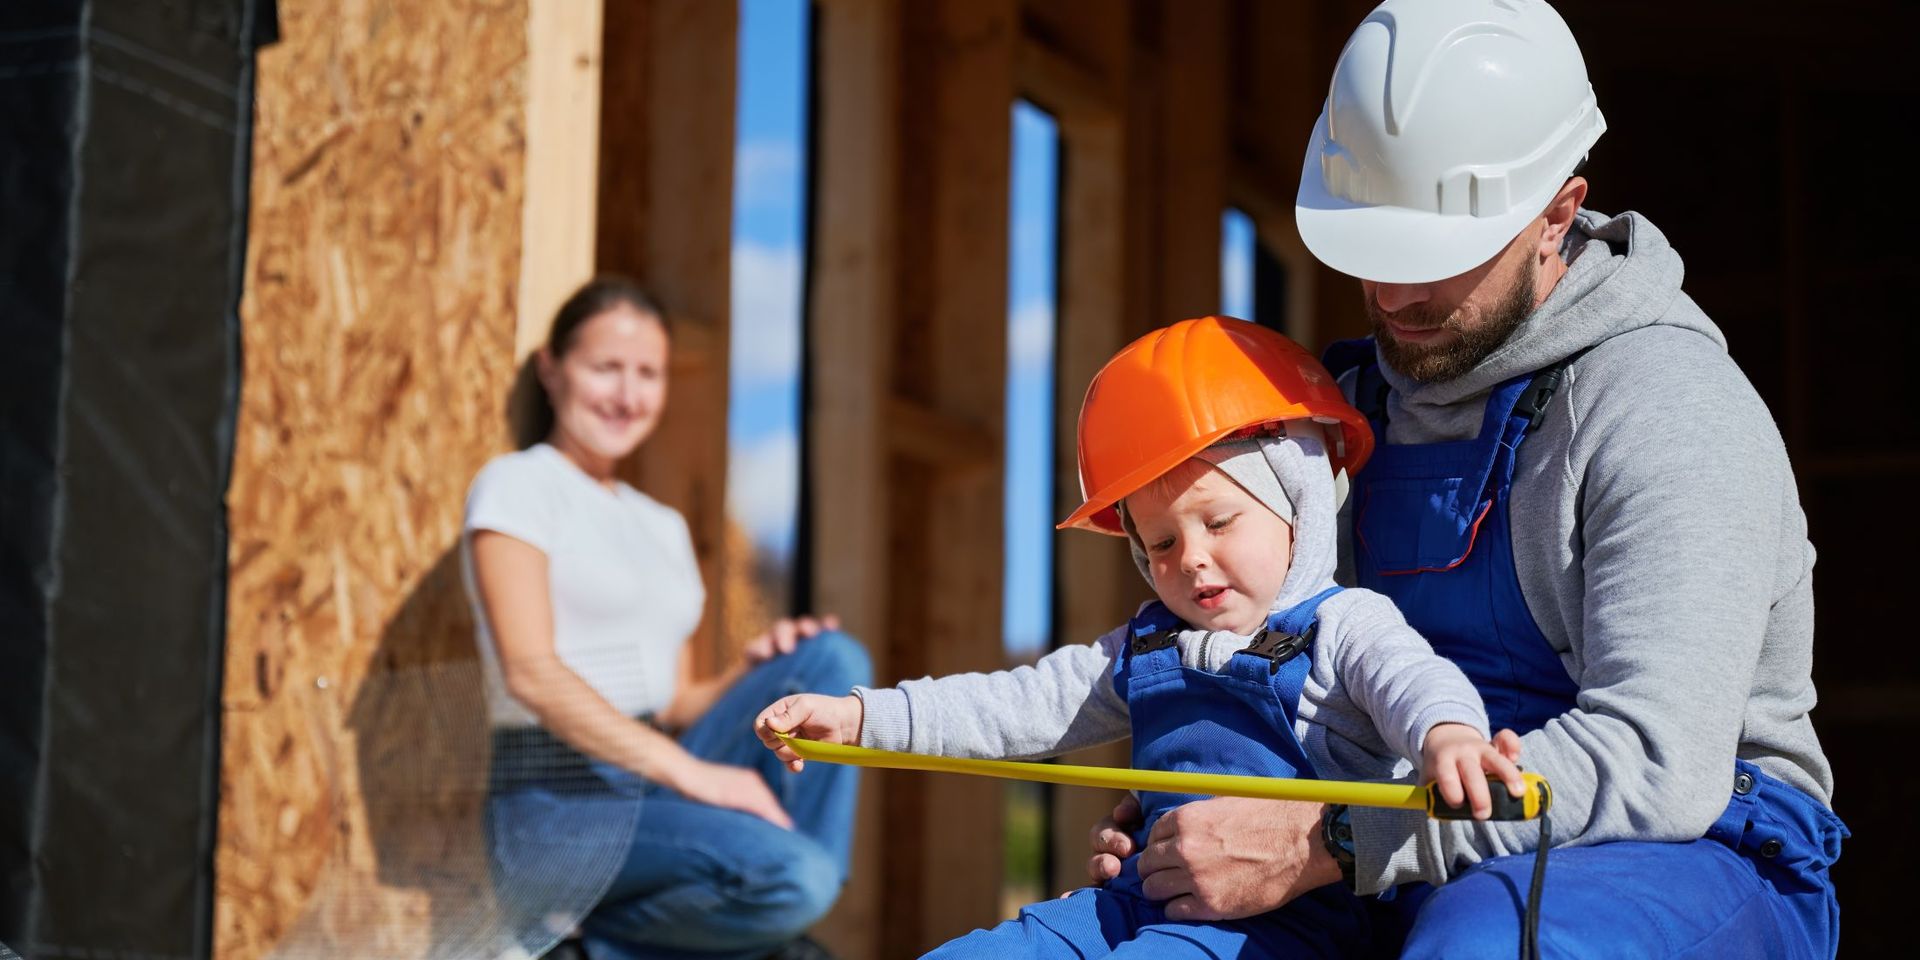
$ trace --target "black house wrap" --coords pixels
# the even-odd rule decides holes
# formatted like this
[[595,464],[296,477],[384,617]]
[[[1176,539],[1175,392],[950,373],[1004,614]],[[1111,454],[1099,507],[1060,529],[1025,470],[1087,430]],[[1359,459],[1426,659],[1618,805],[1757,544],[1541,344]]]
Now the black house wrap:
[[225,503],[239,385],[238,316],[245,250],[255,50],[273,39],[276,20],[271,0],[168,0],[150,3],[65,1],[0,6],[0,940],[29,959],[83,956],[206,957],[210,950],[227,538]]

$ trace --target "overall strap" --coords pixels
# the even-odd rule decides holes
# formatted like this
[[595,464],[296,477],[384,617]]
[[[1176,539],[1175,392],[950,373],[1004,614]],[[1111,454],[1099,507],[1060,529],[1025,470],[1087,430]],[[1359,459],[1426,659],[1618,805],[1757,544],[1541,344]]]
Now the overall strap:
[[1336,585],[1288,609],[1272,613],[1263,627],[1253,638],[1250,644],[1235,654],[1235,658],[1246,657],[1266,661],[1269,675],[1276,674],[1310,646],[1317,631],[1317,611],[1323,602],[1338,593],[1342,588]]
[[1353,404],[1371,423],[1377,437],[1384,439],[1384,432],[1389,419],[1387,399],[1391,387],[1380,372],[1374,338],[1369,337],[1337,341],[1330,345],[1323,354],[1323,363],[1336,380],[1350,371],[1355,371]]
[[1249,645],[1230,658],[1225,672],[1246,681],[1264,682],[1281,714],[1277,732],[1281,735],[1275,746],[1280,756],[1303,777],[1315,777],[1314,765],[1295,734],[1299,705],[1312,664],[1312,657],[1301,655],[1310,649],[1317,632],[1318,611],[1322,603],[1340,591],[1340,587],[1334,586],[1291,608],[1271,614],[1266,624]]
[[1494,465],[1486,481],[1484,495],[1492,495],[1495,488],[1510,482],[1520,444],[1541,423],[1553,397],[1563,383],[1566,369],[1592,348],[1587,346],[1537,371],[1521,386],[1502,427]]
[[[1143,607],[1129,622],[1126,641],[1112,668],[1115,691],[1123,701],[1128,698],[1130,678],[1138,668],[1151,661],[1135,662],[1139,659],[1159,654],[1162,659],[1172,657],[1174,665],[1178,663],[1177,636],[1187,625],[1161,602],[1156,600]],[[1160,664],[1146,667],[1150,672],[1159,668]],[[1166,655],[1160,651],[1173,651]]]
[[1520,437],[1536,428],[1542,419],[1551,400],[1563,381],[1566,369],[1591,350],[1593,346],[1587,346],[1537,371],[1516,406],[1514,412],[1515,417],[1525,417],[1525,423],[1520,432]]

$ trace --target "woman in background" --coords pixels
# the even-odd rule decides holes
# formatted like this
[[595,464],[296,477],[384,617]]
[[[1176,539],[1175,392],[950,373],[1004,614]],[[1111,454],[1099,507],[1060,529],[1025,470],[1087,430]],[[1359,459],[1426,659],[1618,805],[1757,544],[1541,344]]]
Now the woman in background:
[[688,638],[699,623],[705,595],[689,531],[682,515],[617,479],[614,468],[654,431],[666,400],[670,332],[661,310],[631,282],[603,277],[584,286],[561,307],[535,364],[544,401],[521,450],[494,459],[475,477],[467,503],[463,551],[494,731],[492,789],[487,814],[496,892],[527,946],[544,945],[579,921],[585,951],[595,960],[659,957],[759,958],[824,955],[802,933],[832,906],[845,880],[856,786],[853,768],[837,767],[794,778],[760,745],[749,723],[764,704],[798,691],[840,692],[871,679],[867,655],[828,618],[783,621],[745,646],[743,661],[708,681],[693,680]]

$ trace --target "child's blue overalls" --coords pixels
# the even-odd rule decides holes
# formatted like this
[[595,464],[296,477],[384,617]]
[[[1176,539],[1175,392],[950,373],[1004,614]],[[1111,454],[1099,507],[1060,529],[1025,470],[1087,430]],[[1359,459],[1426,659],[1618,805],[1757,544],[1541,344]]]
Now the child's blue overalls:
[[[1293,730],[1297,707],[1311,661],[1310,649],[1319,604],[1339,590],[1334,588],[1269,618],[1267,632],[1215,674],[1183,666],[1173,636],[1185,626],[1159,603],[1152,604],[1131,622],[1132,641],[1115,664],[1113,682],[1130,710],[1134,768],[1229,773],[1276,777],[1312,777],[1314,773]],[[1248,957],[1355,956],[1369,953],[1373,925],[1364,901],[1334,886],[1315,891],[1272,913],[1237,921],[1191,922],[1168,920],[1159,904],[1142,895],[1136,855],[1125,860],[1121,874],[1107,885],[1025,908],[1017,918],[946,944],[928,956],[944,958],[1063,957]],[[1145,824],[1134,838],[1138,850],[1159,817],[1196,796],[1149,792],[1140,795]]]
[[[1386,386],[1377,368],[1372,340],[1338,343],[1327,355],[1334,375],[1356,368],[1355,403],[1369,416],[1379,441],[1367,466],[1353,479],[1353,538],[1357,584],[1392,597],[1412,626],[1464,671],[1484,697],[1493,727],[1525,733],[1574,708],[1577,689],[1525,604],[1515,567],[1509,511],[1517,451],[1576,355],[1534,375],[1518,377],[1492,390],[1477,439],[1409,446],[1386,444]],[[1621,842],[1557,849],[1550,856],[1541,906],[1541,954],[1553,957],[1831,957],[1837,949],[1838,910],[1827,872],[1848,832],[1839,819],[1815,799],[1739,760],[1727,770],[1731,802],[1704,839],[1688,843]],[[1403,957],[1505,956],[1513,951],[1533,857],[1528,854],[1485,861],[1440,888],[1406,888],[1396,904],[1413,926]]]

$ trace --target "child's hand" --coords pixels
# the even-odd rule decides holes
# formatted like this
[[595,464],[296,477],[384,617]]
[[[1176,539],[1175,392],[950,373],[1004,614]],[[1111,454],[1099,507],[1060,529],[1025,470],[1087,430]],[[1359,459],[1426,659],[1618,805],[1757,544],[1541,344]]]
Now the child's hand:
[[1475,819],[1487,819],[1492,813],[1487,774],[1497,776],[1506,786],[1511,796],[1517,798],[1524,795],[1526,788],[1515,762],[1520,756],[1520,739],[1512,730],[1502,730],[1489,743],[1472,726],[1456,723],[1442,723],[1428,731],[1423,747],[1423,782],[1438,785],[1442,796],[1449,804],[1460,805],[1464,796],[1471,799],[1471,809]]
[[786,733],[805,739],[829,743],[858,743],[864,714],[863,702],[856,696],[832,697],[814,694],[798,694],[783,698],[763,710],[754,721],[754,728],[765,745],[794,771],[799,772],[805,763],[776,733]]

